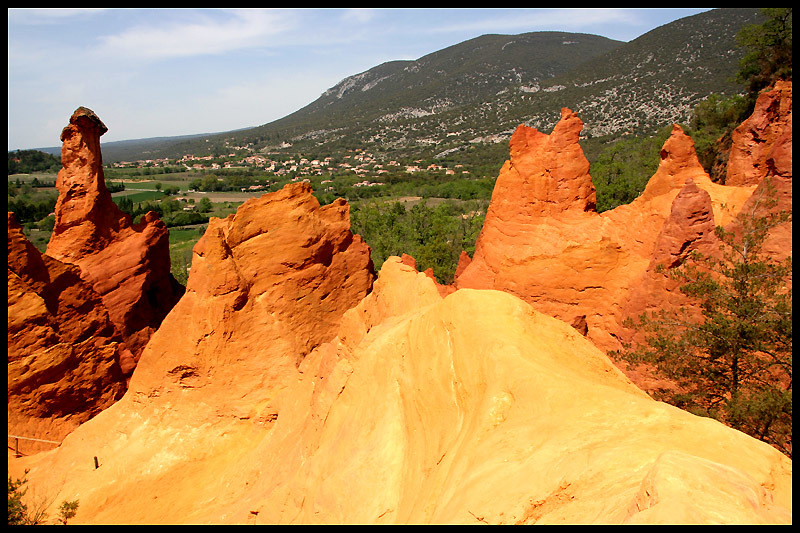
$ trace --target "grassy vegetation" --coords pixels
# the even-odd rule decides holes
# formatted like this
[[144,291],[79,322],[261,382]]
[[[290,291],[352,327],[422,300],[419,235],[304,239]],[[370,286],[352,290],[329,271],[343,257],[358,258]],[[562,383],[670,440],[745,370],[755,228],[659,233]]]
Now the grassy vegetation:
[[193,246],[205,232],[206,225],[198,225],[200,226],[189,228],[171,228],[169,234],[171,267],[171,271],[176,280],[180,283],[186,285],[191,264]]

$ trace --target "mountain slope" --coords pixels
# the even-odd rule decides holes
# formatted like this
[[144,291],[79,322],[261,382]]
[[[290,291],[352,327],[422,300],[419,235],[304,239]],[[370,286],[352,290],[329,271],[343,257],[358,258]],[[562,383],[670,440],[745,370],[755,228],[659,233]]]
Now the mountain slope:
[[353,114],[357,117],[385,122],[404,116],[414,117],[414,111],[427,115],[488,99],[511,84],[530,85],[566,72],[589,60],[617,47],[623,43],[597,36],[556,32],[539,32],[516,35],[484,35],[427,55],[415,61],[391,62],[344,80],[326,92],[316,101],[290,117],[287,123],[317,120],[329,113],[342,117]]
[[[326,151],[378,145],[383,150],[439,142],[437,138],[426,142],[426,132],[415,131],[417,122],[427,128],[428,121],[465,109],[476,109],[484,102],[490,102],[511,85],[526,88],[535,88],[542,81],[567,72],[586,62],[620,46],[621,42],[593,35],[553,32],[539,32],[517,35],[484,35],[427,55],[417,60],[388,62],[343,80],[306,107],[280,120],[255,128],[226,136],[230,144],[241,145],[252,143],[257,148],[275,149],[285,142],[296,144],[303,150],[312,150],[324,142]],[[438,136],[448,133],[441,130]]]

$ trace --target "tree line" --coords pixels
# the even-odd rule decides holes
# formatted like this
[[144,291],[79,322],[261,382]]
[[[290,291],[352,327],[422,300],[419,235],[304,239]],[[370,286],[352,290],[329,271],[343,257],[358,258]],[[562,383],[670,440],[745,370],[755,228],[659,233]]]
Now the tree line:
[[173,199],[167,198],[157,201],[135,202],[127,197],[123,196],[114,200],[120,209],[131,216],[133,221],[138,221],[144,213],[155,212],[167,227],[172,227],[206,223],[209,219],[207,214],[211,209],[211,201],[207,198],[203,198],[197,205],[195,209],[185,211],[186,203]]
[[19,174],[28,174],[36,172],[58,172],[61,168],[61,162],[60,158],[44,152],[36,150],[17,150],[8,152],[8,175]]
[[431,207],[419,202],[409,208],[402,202],[368,203],[351,209],[351,228],[354,233],[361,235],[371,248],[373,262],[377,271],[389,256],[399,256],[405,253],[414,257],[421,272],[431,267],[439,283],[448,284],[452,283],[461,252],[474,253],[475,243],[482,227],[487,203],[477,201],[461,203],[447,202]]

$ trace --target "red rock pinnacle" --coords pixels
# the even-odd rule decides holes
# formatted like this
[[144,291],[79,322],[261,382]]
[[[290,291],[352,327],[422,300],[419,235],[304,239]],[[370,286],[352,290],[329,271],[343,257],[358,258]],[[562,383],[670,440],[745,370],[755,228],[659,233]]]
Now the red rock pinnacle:
[[182,294],[183,289],[170,275],[168,229],[154,213],[147,213],[139,225],[133,225],[129,216],[117,207],[105,185],[99,138],[108,130],[96,114],[83,106],[74,112],[67,127],[62,132],[62,169],[59,173],[56,184],[59,194],[55,210],[55,227],[47,248],[47,256],[79,266],[82,278],[100,294],[113,322],[133,354],[133,360],[122,361],[123,369],[130,372],[147,340]]

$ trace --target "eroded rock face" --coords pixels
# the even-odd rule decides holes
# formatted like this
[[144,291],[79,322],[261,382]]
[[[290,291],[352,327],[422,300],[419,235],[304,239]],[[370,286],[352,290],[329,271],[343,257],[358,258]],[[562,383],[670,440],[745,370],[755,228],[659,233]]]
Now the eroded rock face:
[[[753,114],[734,131],[728,163],[726,181],[726,185],[758,185],[770,171],[770,164],[768,160],[773,159],[771,155],[773,148],[786,133],[791,137],[792,119],[792,82],[780,80],[770,89],[759,95]],[[791,155],[789,154],[789,166],[791,166]]]
[[[654,246],[650,263],[632,288],[629,294],[623,303],[623,319],[635,319],[644,313],[662,310],[676,310],[683,306],[690,306],[690,301],[679,291],[680,283],[670,277],[670,272],[685,263],[693,252],[707,255],[714,255],[720,243],[715,234],[715,222],[710,193],[698,187],[690,177],[685,182],[672,204],[670,213],[663,225]],[[617,337],[625,342],[642,339],[635,331],[622,327],[617,332]],[[647,389],[642,381],[637,379],[637,383]]]
[[369,248],[360,237],[350,232],[349,207],[342,199],[321,207],[307,184],[289,184],[280,191],[246,201],[235,214],[223,219],[212,219],[205,234],[195,246],[192,267],[185,295],[152,338],[142,357],[149,363],[138,369],[131,382],[133,393],[207,387],[219,392],[219,409],[224,410],[228,385],[238,381],[241,390],[247,389],[243,382],[251,383],[251,393],[267,398],[269,386],[278,387],[296,374],[298,365],[311,350],[334,337],[344,312],[354,306],[370,292],[374,277]]
[[565,212],[576,211],[580,213],[595,210],[596,195],[589,171],[589,163],[578,143],[583,124],[575,112],[565,108],[561,113],[561,118],[549,136],[533,128],[522,126],[518,127],[510,140],[510,159],[502,171],[492,196],[492,207],[498,217],[504,215],[507,221],[521,223],[518,219],[532,217],[557,216]]
[[133,356],[122,361],[123,369],[127,374],[132,371],[145,344],[180,296],[183,289],[170,274],[168,230],[155,213],[148,213],[139,225],[133,225],[130,218],[115,205],[105,185],[99,137],[108,129],[90,109],[78,108],[70,119],[70,123],[62,132],[62,169],[59,173],[56,184],[59,194],[55,210],[55,227],[47,248],[47,255],[80,268],[82,278],[100,294],[114,324],[121,333]]
[[[118,360],[129,354],[110,320],[101,298],[81,277],[77,267],[41,254],[25,237],[13,214],[8,213],[8,434],[54,441],[59,441],[73,429],[119,399],[125,389],[125,381]],[[23,449],[28,452],[43,448],[34,441],[24,441]]]
[[[625,331],[622,324],[629,312],[640,304],[630,304],[630,299],[662,301],[662,295],[642,294],[642,282],[655,258],[670,254],[674,263],[715,225],[728,223],[752,193],[753,187],[726,187],[712,183],[697,159],[692,139],[677,125],[663,146],[659,168],[640,197],[630,204],[599,214],[594,211],[595,194],[586,160],[578,142],[582,124],[572,112],[564,109],[561,121],[549,136],[522,126],[510,141],[511,158],[501,170],[472,262],[464,261],[454,283],[457,288],[497,289],[516,295],[544,313],[573,325],[603,350],[619,349]],[[676,220],[666,231],[664,226],[671,217]],[[685,222],[692,227],[680,229]]]
[[[477,241],[474,257],[468,266],[461,260],[458,274],[454,283],[456,287],[496,288],[495,276],[502,276],[508,262],[518,263],[533,254],[554,252],[561,248],[560,237],[541,234],[535,229],[553,219],[561,221],[567,226],[594,214],[596,195],[589,173],[589,165],[578,143],[582,123],[575,113],[564,108],[561,119],[550,136],[523,125],[519,126],[510,140],[510,158],[503,166],[496,182],[482,231]],[[511,251],[520,245],[522,249]]]
[[[204,237],[196,244],[187,292],[150,339],[124,398],[70,434],[58,450],[8,463],[11,476],[28,469],[31,486],[58,485],[52,501],[80,500],[76,523],[294,523],[475,523],[521,524],[538,523],[712,523],[791,524],[792,461],[768,445],[718,423],[650,399],[597,348],[611,343],[633,293],[650,280],[656,264],[676,265],[691,249],[704,250],[711,224],[728,224],[756,188],[713,185],[697,163],[690,138],[678,127],[664,146],[661,166],[643,195],[630,205],[597,215],[583,164],[561,163],[558,154],[576,151],[575,116],[567,111],[550,139],[524,129],[516,138],[511,161],[504,166],[497,206],[488,217],[474,260],[463,258],[456,291],[445,291],[409,257],[388,259],[375,281],[367,246],[349,231],[348,207],[342,200],[321,208],[308,187],[299,183],[245,203],[234,216],[212,220]],[[773,156],[774,174],[788,175],[783,159]],[[515,207],[513,195],[527,200]]]
[[61,154],[62,168],[58,175],[57,186],[59,193],[55,211],[56,217],[52,238],[48,246],[48,254],[60,260],[69,260],[75,262],[102,249],[113,240],[113,234],[131,222],[117,209],[105,185],[100,144],[100,137],[107,131],[106,127],[90,109],[78,108],[70,119],[70,124],[64,128],[61,134],[62,148]]
[[[793,174],[792,139],[792,82],[779,82],[774,89],[760,94],[754,114],[737,129],[735,149],[737,160],[732,166],[731,179],[736,175],[738,180],[757,181],[758,185],[741,211],[748,213],[754,210],[761,215],[769,213],[792,212],[792,178]],[[771,230],[764,246],[764,252],[774,258],[782,259],[792,254],[792,223],[789,221]],[[726,229],[737,232],[737,224],[732,223]]]
[[662,265],[666,268],[671,269],[685,262],[693,251],[709,254],[713,245],[714,217],[710,194],[697,186],[692,179],[687,179],[673,202],[670,214],[664,224],[657,240],[652,256],[650,268],[656,265]]
[[[641,312],[659,309],[674,309],[689,303],[679,291],[677,282],[669,280],[667,272],[684,261],[690,252],[695,250],[707,256],[719,255],[721,246],[713,232],[716,225],[724,226],[727,232],[740,232],[738,216],[747,216],[751,213],[761,216],[771,213],[792,212],[792,100],[791,83],[779,82],[774,90],[767,91],[760,96],[753,115],[736,130],[727,186],[706,183],[703,187],[719,198],[716,203],[688,179],[676,198],[653,251],[651,263],[629,298],[625,308],[625,314],[635,319]],[[765,256],[779,261],[792,254],[792,223],[786,222],[772,229],[761,251]],[[730,215],[720,216],[719,210],[726,196],[732,199],[727,207]],[[661,187],[654,176],[643,196],[656,187]],[[659,264],[668,270],[664,273],[656,273],[655,268]],[[619,334],[627,340],[633,332],[624,330]],[[745,185],[737,186],[731,184],[740,183]]]

